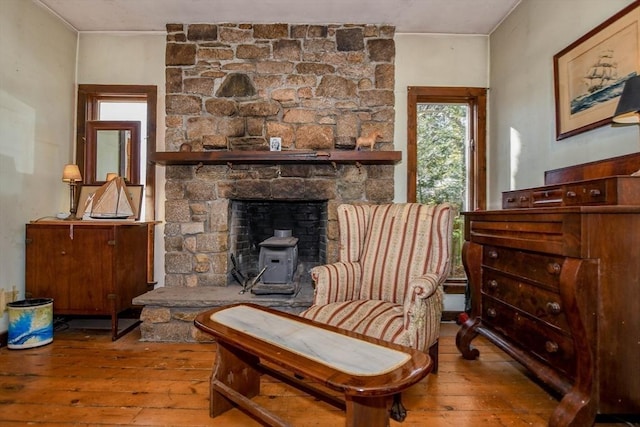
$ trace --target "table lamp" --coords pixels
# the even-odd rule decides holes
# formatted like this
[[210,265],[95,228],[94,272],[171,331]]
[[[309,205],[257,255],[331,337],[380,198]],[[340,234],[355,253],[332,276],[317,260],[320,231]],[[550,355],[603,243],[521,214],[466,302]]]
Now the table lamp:
[[71,220],[76,219],[76,188],[78,182],[82,181],[82,177],[80,173],[79,168],[76,164],[68,164],[64,166],[62,181],[69,183],[70,191],[70,214],[67,219]]
[[[640,76],[637,75],[627,80],[624,87],[612,120],[616,123],[621,125],[634,124],[640,124]],[[640,175],[640,169],[632,174],[634,177]]]

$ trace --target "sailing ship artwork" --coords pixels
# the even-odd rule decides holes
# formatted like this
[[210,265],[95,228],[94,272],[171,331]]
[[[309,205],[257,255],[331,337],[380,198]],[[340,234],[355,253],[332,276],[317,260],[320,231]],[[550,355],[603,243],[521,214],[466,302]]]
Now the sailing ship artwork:
[[135,218],[136,214],[135,209],[132,204],[123,178],[118,177],[109,181],[99,188],[91,195],[87,199],[84,209],[83,219],[105,219],[109,220],[118,219],[130,219]]
[[613,49],[607,49],[599,52],[596,59],[582,77],[582,81],[584,85],[583,90],[580,95],[573,98],[570,103],[570,113],[573,115],[620,96],[626,80],[636,75],[635,71],[626,75],[620,76],[618,64],[615,59],[615,53]]

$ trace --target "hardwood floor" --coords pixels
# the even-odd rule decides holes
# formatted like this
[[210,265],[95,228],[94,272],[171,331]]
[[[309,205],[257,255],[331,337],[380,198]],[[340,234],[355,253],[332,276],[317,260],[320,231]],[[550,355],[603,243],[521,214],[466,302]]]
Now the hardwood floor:
[[[208,382],[215,353],[215,344],[184,344],[140,342],[138,328],[116,342],[111,341],[109,331],[68,329],[56,332],[53,343],[40,348],[21,350],[0,349],[0,426],[44,425],[57,426],[258,426],[257,422],[235,409],[212,420],[208,414]],[[557,400],[527,376],[521,367],[498,349],[479,338],[476,343],[481,352],[480,360],[464,361],[455,348],[455,334],[459,328],[453,323],[443,323],[440,347],[440,369],[404,394],[403,401],[408,410],[408,417],[402,424],[391,420],[391,426],[463,426],[484,427],[507,426],[545,426]],[[344,426],[344,417],[341,411],[266,376],[262,381],[261,395],[253,399],[296,426]],[[637,420],[618,421],[598,419],[597,427],[638,426]]]

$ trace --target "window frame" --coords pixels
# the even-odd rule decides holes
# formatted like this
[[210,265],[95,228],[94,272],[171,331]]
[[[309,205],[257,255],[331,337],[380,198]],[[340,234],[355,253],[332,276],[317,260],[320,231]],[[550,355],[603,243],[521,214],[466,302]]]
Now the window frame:
[[78,93],[76,133],[76,163],[81,171],[85,170],[87,151],[86,143],[87,139],[87,121],[98,120],[98,104],[101,100],[120,101],[145,100],[147,107],[147,141],[141,141],[146,150],[146,176],[139,179],[145,184],[145,205],[146,219],[155,220],[155,177],[156,173],[155,164],[151,160],[156,151],[157,96],[157,87],[152,85],[105,85],[79,84]]

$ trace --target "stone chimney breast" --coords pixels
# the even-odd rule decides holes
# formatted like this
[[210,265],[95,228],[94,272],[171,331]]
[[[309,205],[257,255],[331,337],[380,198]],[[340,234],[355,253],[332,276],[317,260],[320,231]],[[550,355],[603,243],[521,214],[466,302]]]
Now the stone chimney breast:
[[[245,157],[251,161],[223,164],[166,165],[165,206],[165,286],[170,287],[225,286],[234,282],[230,274],[231,254],[238,255],[231,239],[231,210],[235,202],[323,205],[326,225],[321,244],[322,261],[333,262],[338,257],[337,206],[342,203],[389,203],[394,199],[394,168],[389,164],[332,163],[330,157],[335,150],[354,150],[357,137],[375,130],[384,135],[375,143],[374,150],[393,150],[395,65],[394,27],[374,24],[304,24],[200,23],[196,24],[168,24],[166,42],[166,108],[165,151],[204,151],[253,151]],[[288,152],[284,162],[261,162],[260,153],[272,149],[271,138],[279,138],[278,149]]]

